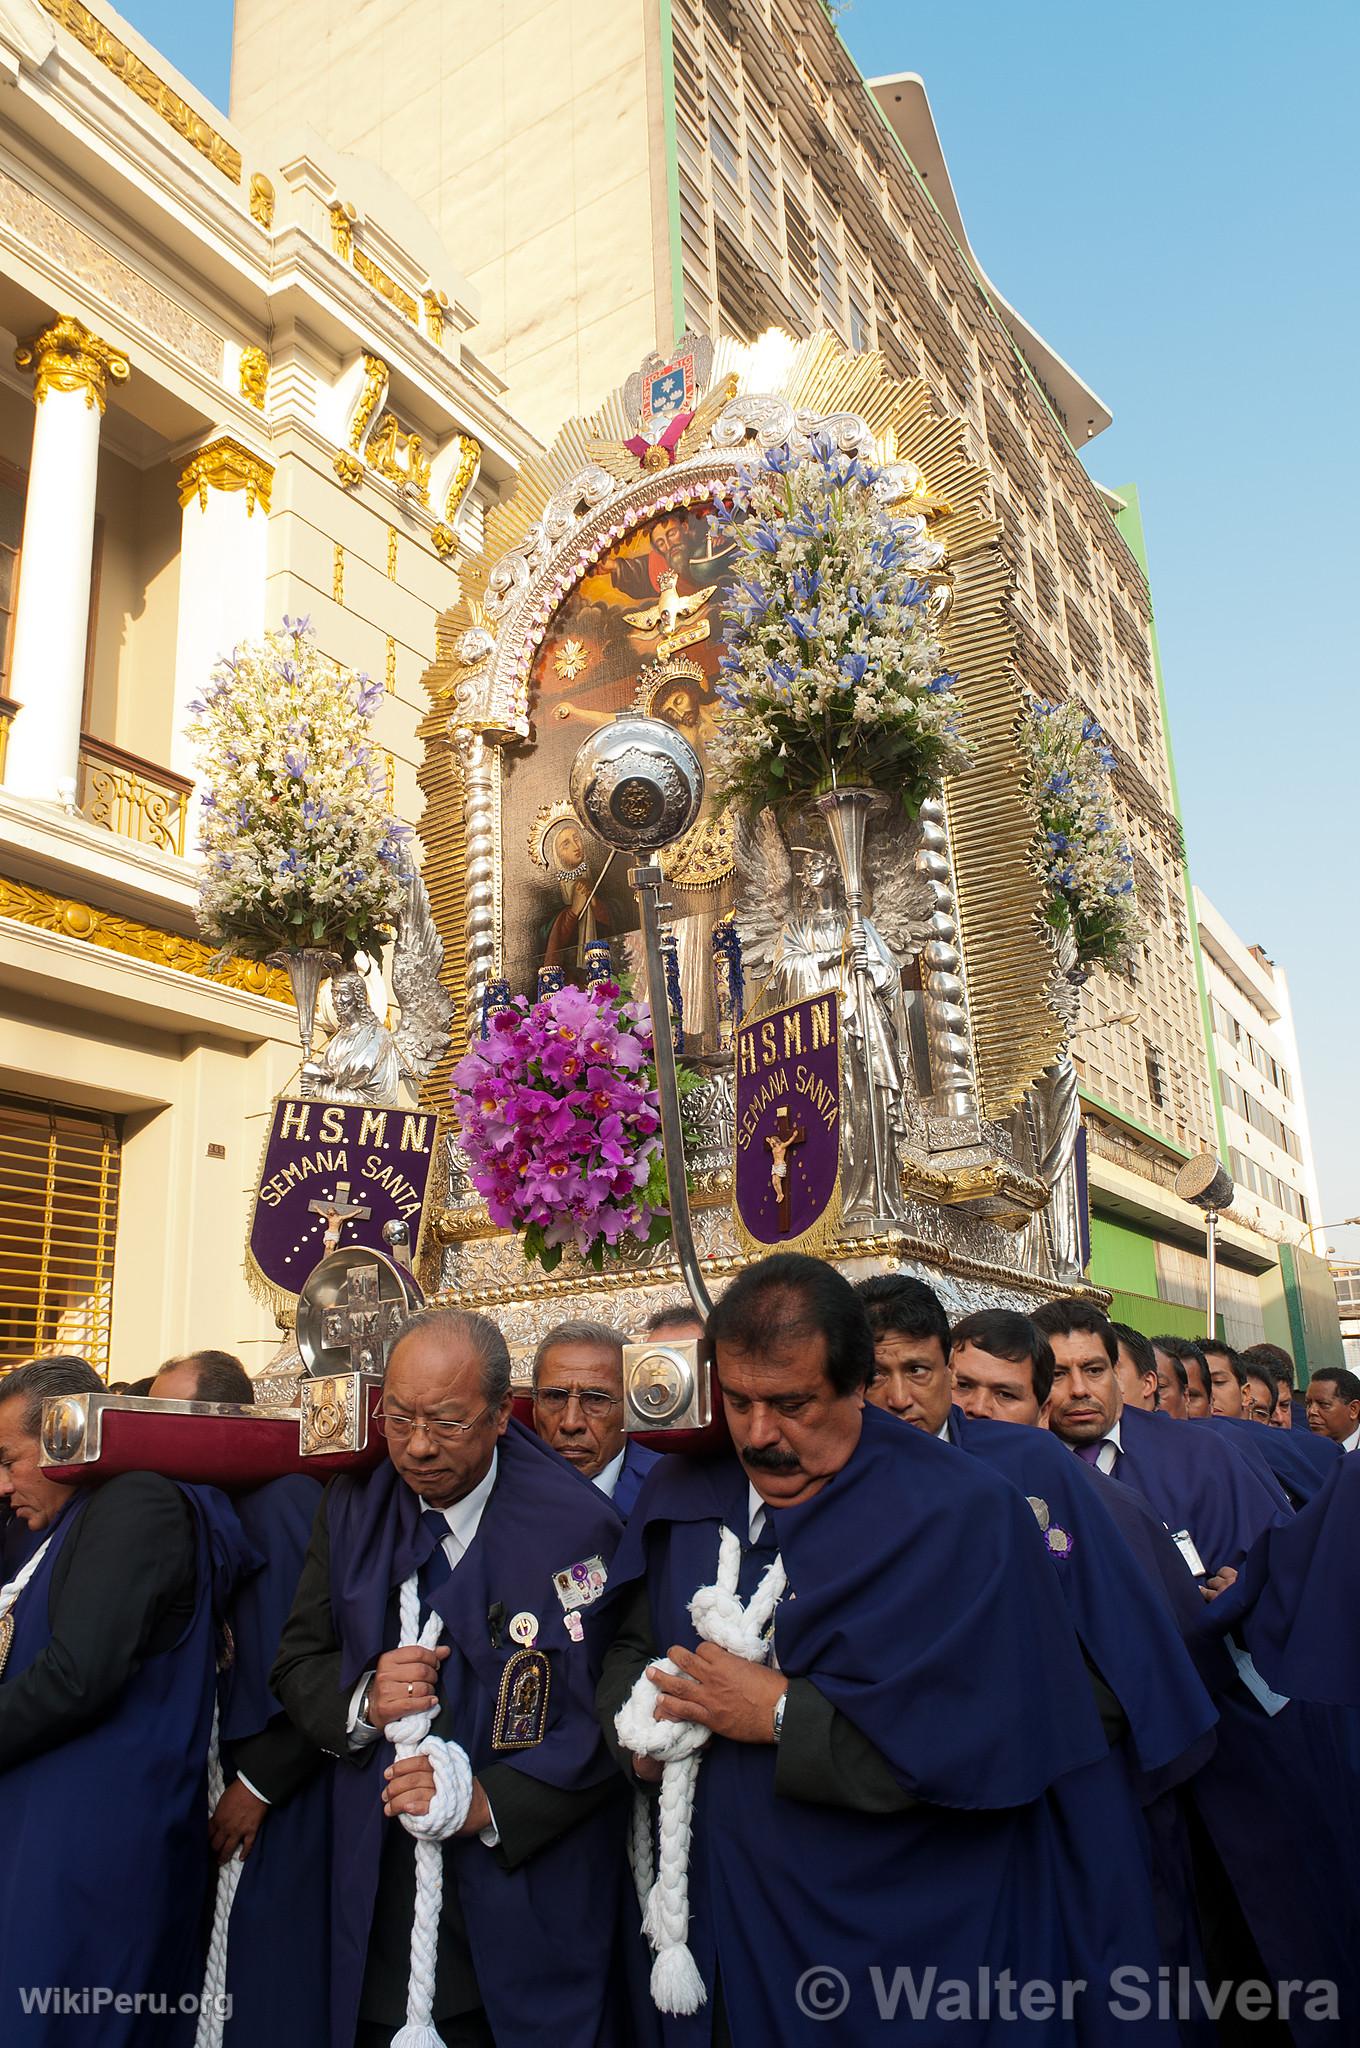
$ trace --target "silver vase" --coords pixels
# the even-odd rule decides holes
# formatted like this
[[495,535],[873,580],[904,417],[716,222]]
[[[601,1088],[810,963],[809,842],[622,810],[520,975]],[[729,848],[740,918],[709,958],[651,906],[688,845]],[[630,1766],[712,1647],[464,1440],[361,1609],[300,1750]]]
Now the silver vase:
[[815,798],[813,806],[825,822],[838,863],[846,902],[851,973],[854,986],[855,1032],[862,1054],[866,1092],[863,1101],[853,1100],[858,1091],[852,1088],[843,1109],[851,1143],[863,1144],[867,1136],[872,1172],[856,1176],[842,1213],[843,1226],[856,1232],[876,1233],[901,1224],[905,1215],[900,1166],[893,1134],[894,1108],[884,1099],[893,1093],[892,1078],[875,1058],[876,1033],[872,1024],[878,999],[869,971],[864,914],[865,877],[864,854],[867,825],[871,816],[887,807],[887,798],[871,787],[836,787]]
[[300,1072],[300,1093],[304,1098],[312,1095],[323,1072],[314,1058],[317,1001],[322,983],[340,972],[344,964],[339,954],[325,947],[282,948],[269,956],[267,964],[283,970],[288,976],[298,1016],[299,1036],[303,1057]]

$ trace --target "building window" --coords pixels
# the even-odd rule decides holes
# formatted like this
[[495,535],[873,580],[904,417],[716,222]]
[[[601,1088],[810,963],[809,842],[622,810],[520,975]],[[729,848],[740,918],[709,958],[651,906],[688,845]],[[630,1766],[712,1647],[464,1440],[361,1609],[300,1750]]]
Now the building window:
[[0,1367],[12,1367],[32,1355],[61,1351],[85,1357],[106,1377],[108,1369],[120,1163],[120,1137],[117,1119],[19,1097],[0,1096]]
[[1168,1107],[1168,1093],[1162,1051],[1145,1040],[1144,1050],[1146,1079],[1150,1099],[1157,1108]]

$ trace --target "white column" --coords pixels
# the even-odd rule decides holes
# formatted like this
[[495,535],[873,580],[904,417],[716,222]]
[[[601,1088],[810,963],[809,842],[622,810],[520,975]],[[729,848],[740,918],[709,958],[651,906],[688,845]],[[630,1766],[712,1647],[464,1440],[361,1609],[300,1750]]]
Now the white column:
[[180,476],[180,501],[183,508],[179,599],[170,766],[182,775],[195,776],[197,763],[186,731],[194,716],[188,707],[202,696],[217,660],[241,640],[258,637],[263,632],[267,559],[267,525],[274,470],[264,460],[230,437],[222,437],[195,453]]
[[21,707],[13,719],[6,759],[5,788],[22,796],[52,801],[72,799],[77,775],[88,631],[99,436],[108,377],[123,382],[129,374],[127,359],[72,318],[62,317],[16,349],[16,364],[34,372],[35,421],[23,536],[10,691]]

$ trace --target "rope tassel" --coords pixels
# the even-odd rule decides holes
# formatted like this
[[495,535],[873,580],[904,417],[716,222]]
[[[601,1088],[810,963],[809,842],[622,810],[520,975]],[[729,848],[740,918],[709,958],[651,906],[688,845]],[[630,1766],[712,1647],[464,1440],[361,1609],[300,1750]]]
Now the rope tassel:
[[[663,1764],[658,1812],[659,1858],[654,1855],[650,1814],[645,1794],[636,1793],[629,1853],[646,1935],[654,1954],[650,1991],[657,2010],[676,2015],[693,2015],[708,1996],[687,1941],[689,1925],[688,1873],[699,1766],[710,1731],[698,1722],[656,1720],[656,1708],[662,1696],[644,1670],[615,1719],[619,1743],[630,1753],[660,1758]],[[736,1594],[742,1556],[740,1540],[725,1527],[721,1530],[716,1584],[698,1589],[689,1605],[696,1633],[752,1663],[765,1663],[770,1649],[764,1634],[787,1582],[782,1562],[776,1557],[745,1605]],[[678,1669],[670,1659],[660,1659],[653,1667],[672,1674]]]

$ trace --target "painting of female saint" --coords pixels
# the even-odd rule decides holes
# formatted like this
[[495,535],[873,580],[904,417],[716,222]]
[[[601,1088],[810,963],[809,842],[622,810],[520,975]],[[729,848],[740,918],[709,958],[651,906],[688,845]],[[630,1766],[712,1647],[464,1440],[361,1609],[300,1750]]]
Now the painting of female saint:
[[[561,966],[574,978],[584,966],[580,950],[590,936],[612,940],[616,972],[632,965],[637,918],[623,855],[611,861],[608,850],[564,815],[570,763],[587,734],[630,708],[663,719],[681,731],[703,758],[721,711],[715,695],[725,586],[731,574],[731,552],[710,534],[704,504],[660,513],[611,546],[555,613],[530,673],[531,741],[505,752],[502,803],[504,973],[515,990],[532,994],[540,966]],[[713,1017],[708,931],[731,900],[731,828],[706,799],[699,821],[684,841],[663,856],[674,894],[689,1039],[697,1051]]]

